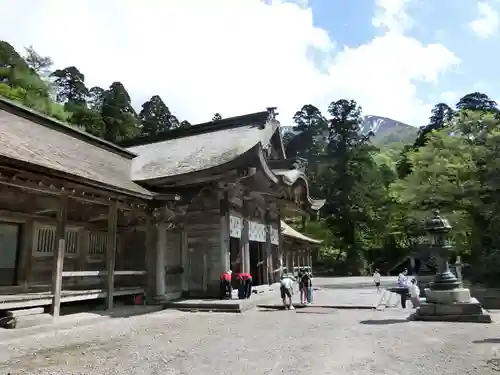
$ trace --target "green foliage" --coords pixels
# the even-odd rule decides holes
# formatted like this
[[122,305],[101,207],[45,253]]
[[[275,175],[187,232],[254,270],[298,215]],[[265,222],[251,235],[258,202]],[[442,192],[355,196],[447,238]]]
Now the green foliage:
[[[143,105],[143,110],[139,119],[132,106],[130,97],[124,86],[119,82],[114,82],[108,90],[97,87],[88,88],[85,83],[85,76],[78,68],[72,66],[50,72],[53,62],[51,58],[37,53],[32,46],[25,48],[26,55],[24,59],[8,42],[0,41],[0,96],[20,103],[42,113],[61,121],[67,122],[96,136],[104,138],[112,142],[136,136],[143,130],[143,134],[153,135],[159,132],[179,127],[183,129],[192,125],[186,120],[180,122],[170,112],[159,96],[155,96]],[[55,96],[56,102],[51,98]]]

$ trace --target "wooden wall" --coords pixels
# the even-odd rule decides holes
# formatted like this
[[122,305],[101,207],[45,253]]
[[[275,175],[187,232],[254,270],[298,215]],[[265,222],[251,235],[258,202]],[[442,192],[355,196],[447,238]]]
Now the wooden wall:
[[[50,288],[52,279],[53,259],[52,251],[54,246],[55,236],[53,238],[51,233],[55,231],[55,221],[48,219],[33,219],[24,215],[4,214],[0,218],[0,222],[18,223],[20,227],[20,239],[18,247],[18,270],[17,285],[30,289],[45,289]],[[105,254],[106,250],[106,232],[74,224],[68,226],[68,232],[66,240],[68,250],[64,260],[63,271],[85,271],[106,270]],[[145,270],[145,233],[141,231],[121,231],[118,236],[116,270]],[[104,285],[104,277],[73,277],[71,278],[63,278],[63,288],[89,288],[100,287]],[[115,279],[115,286],[140,285],[145,284],[141,276],[122,276]]]

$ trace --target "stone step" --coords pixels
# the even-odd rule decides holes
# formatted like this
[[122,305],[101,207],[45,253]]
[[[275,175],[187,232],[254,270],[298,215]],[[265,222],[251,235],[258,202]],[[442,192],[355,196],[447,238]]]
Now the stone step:
[[36,315],[44,314],[44,308],[42,307],[35,307],[37,308],[32,308],[16,310],[11,310],[12,316],[17,317],[25,316]]

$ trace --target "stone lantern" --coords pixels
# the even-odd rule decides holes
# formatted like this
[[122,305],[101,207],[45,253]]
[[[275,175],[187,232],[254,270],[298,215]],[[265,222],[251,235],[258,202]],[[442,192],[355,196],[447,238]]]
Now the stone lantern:
[[438,209],[426,222],[425,229],[428,234],[430,242],[430,253],[437,259],[437,272],[432,283],[430,283],[430,290],[443,291],[456,289],[461,287],[461,283],[450,270],[448,261],[452,248],[448,239],[448,235],[452,228],[448,221],[440,216]]
[[462,284],[450,270],[448,260],[452,247],[448,239],[448,235],[452,228],[448,220],[440,216],[439,211],[436,210],[430,218],[425,222],[425,228],[430,240],[430,251],[437,261],[437,272],[433,280],[430,284],[429,288],[425,289],[425,299],[421,304],[416,313],[412,315],[412,319],[427,321],[451,321],[474,322],[491,322],[491,317],[482,307],[480,303],[475,298],[471,298],[470,291],[462,287]]

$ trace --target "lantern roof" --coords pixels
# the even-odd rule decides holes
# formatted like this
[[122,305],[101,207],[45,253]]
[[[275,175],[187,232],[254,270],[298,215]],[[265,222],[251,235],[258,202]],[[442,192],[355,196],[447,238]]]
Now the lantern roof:
[[428,232],[449,232],[452,228],[448,220],[439,215],[440,214],[439,210],[434,210],[433,215],[426,220],[425,226],[425,230]]

